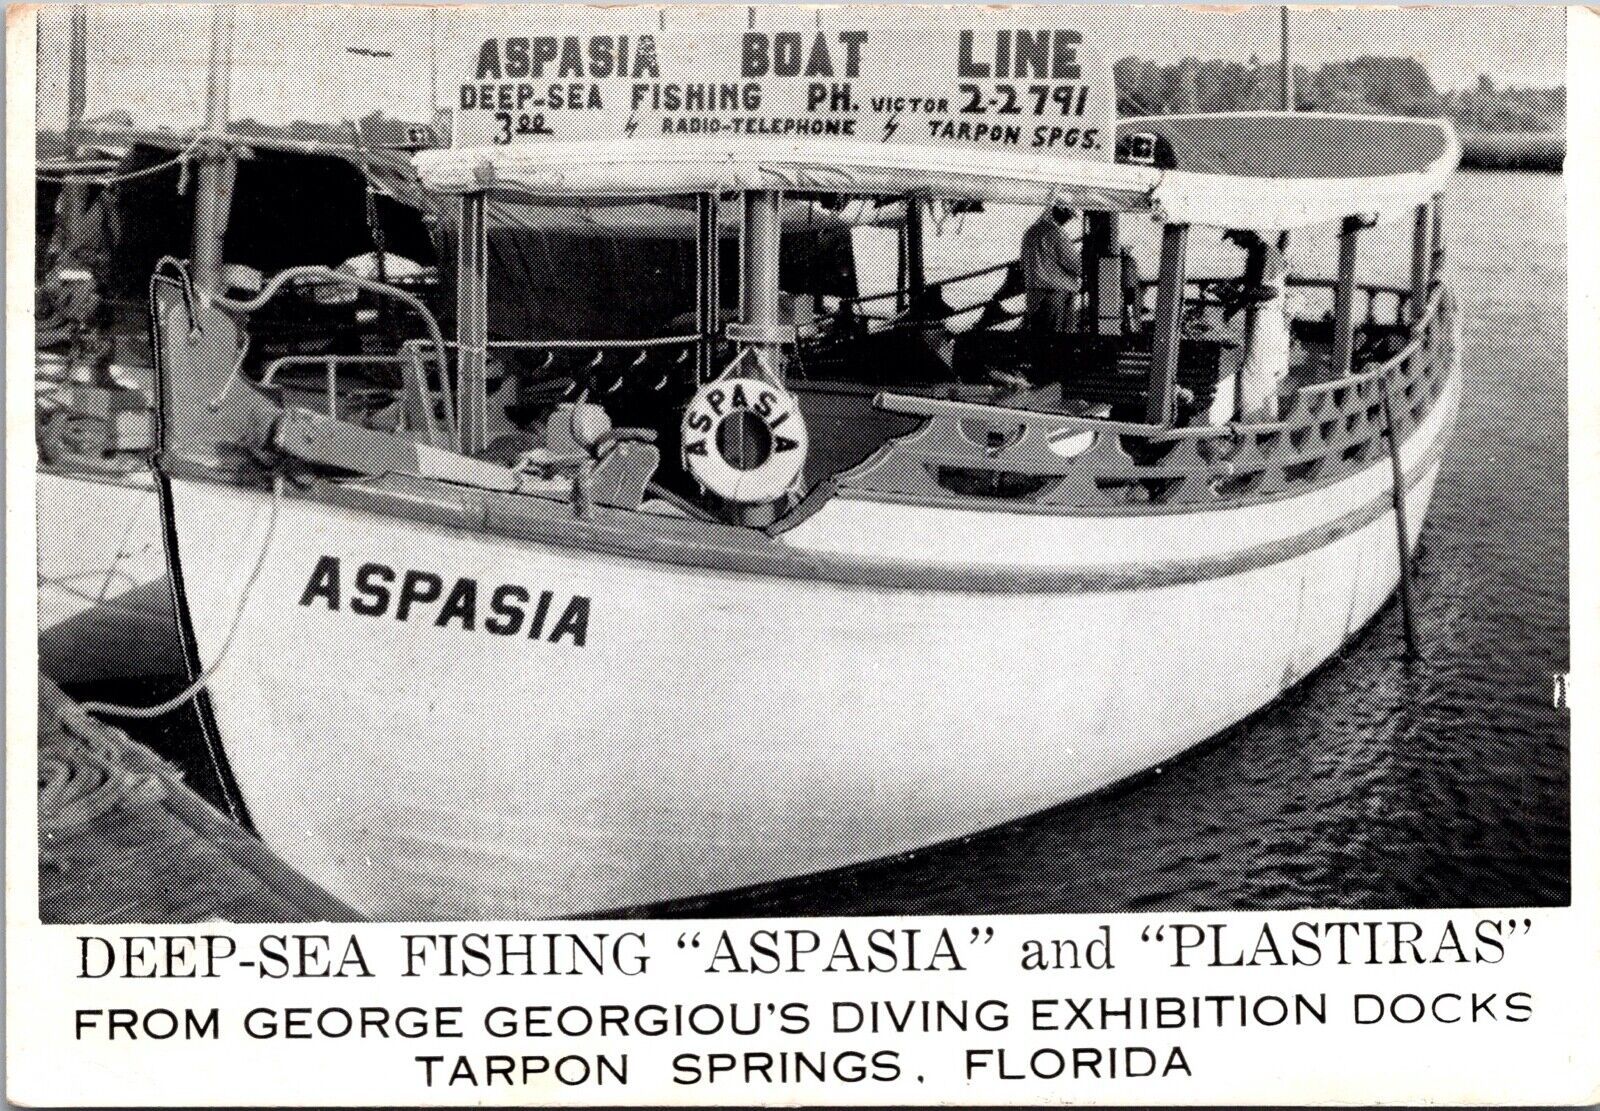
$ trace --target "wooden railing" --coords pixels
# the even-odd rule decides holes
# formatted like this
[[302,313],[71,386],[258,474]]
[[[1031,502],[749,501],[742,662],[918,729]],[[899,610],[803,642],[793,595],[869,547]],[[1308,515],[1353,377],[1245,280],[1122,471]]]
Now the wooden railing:
[[1134,504],[1178,506],[1216,505],[1283,496],[1343,477],[1381,457],[1383,436],[1388,433],[1380,395],[1385,382],[1395,393],[1393,434],[1401,440],[1425,418],[1443,392],[1453,360],[1453,300],[1438,287],[1402,350],[1341,379],[1301,387],[1287,400],[1282,418],[1258,422],[1170,427],[892,393],[879,394],[874,403],[889,411],[928,418],[919,429],[892,442],[837,482],[846,495],[968,506],[1002,502],[1016,507],[1109,509]]
[[[975,312],[985,314],[979,327],[993,327],[1016,319],[1022,314],[1003,309],[1001,302],[1023,295],[1019,262],[1014,260],[929,282],[915,293],[904,288],[840,299],[838,309],[819,318],[839,326],[858,324],[886,326],[890,328],[927,326]],[[1370,282],[1356,287],[1355,314],[1359,325],[1403,324],[1412,294],[1408,288]],[[999,288],[984,300],[961,306],[951,305],[943,299],[943,291],[949,286],[1003,272],[1008,275]],[[1185,279],[1186,306],[1218,303],[1214,290],[1236,282],[1236,278],[1199,276]],[[1324,290],[1333,295],[1339,283],[1334,279],[1290,275],[1286,282],[1291,288]],[[908,301],[907,309],[888,315],[861,312],[860,306],[887,300]],[[1157,284],[1154,280],[1141,281],[1141,297],[1147,300]],[[1392,300],[1391,311],[1382,314],[1379,310],[1385,300]]]

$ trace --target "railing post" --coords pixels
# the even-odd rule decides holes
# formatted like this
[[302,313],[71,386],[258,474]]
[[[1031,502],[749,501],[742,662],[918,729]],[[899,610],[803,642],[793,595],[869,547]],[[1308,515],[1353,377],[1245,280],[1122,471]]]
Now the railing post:
[[1423,203],[1416,206],[1414,222],[1409,305],[1409,320],[1414,324],[1420,321],[1426,312],[1429,288],[1429,270],[1431,262],[1431,215],[1429,203]]
[[1340,233],[1338,273],[1335,292],[1334,315],[1335,332],[1332,353],[1332,369],[1334,377],[1341,377],[1351,374],[1355,324],[1354,313],[1355,273],[1360,230],[1369,225],[1361,217],[1345,217]]
[[[456,435],[458,451],[474,455],[485,446],[487,431],[486,369],[488,332],[487,317],[487,252],[486,197],[481,191],[462,195],[460,206],[456,301],[457,313],[457,379],[459,400]],[[441,351],[441,375],[448,377],[448,362]]]
[[1149,424],[1171,425],[1175,416],[1176,380],[1185,285],[1189,226],[1184,224],[1170,224],[1164,227],[1151,354],[1150,377],[1146,419]]

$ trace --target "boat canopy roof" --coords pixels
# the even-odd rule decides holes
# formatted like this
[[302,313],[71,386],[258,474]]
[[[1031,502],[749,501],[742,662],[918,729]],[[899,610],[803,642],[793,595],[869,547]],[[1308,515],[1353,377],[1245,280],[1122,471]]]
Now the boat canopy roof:
[[1144,117],[1118,121],[1119,141],[1141,132],[1156,136],[1156,164],[1165,170],[1155,198],[1172,221],[1273,231],[1325,223],[1356,215],[1386,221],[1400,217],[1441,190],[1460,160],[1460,143],[1452,124],[1444,119],[1293,112],[1255,112]]
[[687,143],[676,138],[497,146],[423,152],[415,160],[424,187],[449,194],[491,189],[519,193],[537,203],[579,196],[611,199],[766,190],[884,196],[920,195],[1009,203],[1047,203],[1055,194],[1070,197],[1079,207],[1147,211],[1159,172],[1106,162],[1076,162],[977,149],[883,144],[857,141],[780,139],[743,137]]
[[460,194],[487,191],[537,204],[568,203],[574,198],[624,200],[690,194],[767,190],[885,196],[902,195],[1040,205],[1060,196],[1079,209],[1153,213],[1168,222],[1261,230],[1288,230],[1359,216],[1385,221],[1396,219],[1440,191],[1459,159],[1459,141],[1447,120],[1302,113],[1235,113],[1137,118],[1119,122],[1119,135],[1147,132],[1159,136],[1157,165],[1088,161],[973,147],[923,146],[823,139],[778,139],[755,136],[554,142],[423,151],[414,157],[421,184],[435,193]]

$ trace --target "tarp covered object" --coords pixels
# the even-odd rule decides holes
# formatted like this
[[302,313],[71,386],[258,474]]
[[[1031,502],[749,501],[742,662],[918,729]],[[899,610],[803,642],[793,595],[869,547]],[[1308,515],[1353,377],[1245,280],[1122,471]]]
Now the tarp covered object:
[[[366,219],[366,179],[360,168],[348,159],[323,155],[308,155],[255,148],[239,160],[224,247],[224,260],[249,266],[268,274],[294,265],[321,264],[332,266],[373,250],[373,234]],[[142,300],[156,261],[164,255],[188,258],[192,241],[195,177],[192,169],[185,180],[180,166],[173,166],[154,174],[124,182],[112,189],[122,218],[107,282],[110,297]],[[425,213],[392,197],[380,194],[375,200],[387,252],[432,264],[436,254]],[[171,160],[173,151],[142,144],[132,147],[118,172],[124,174]],[[180,179],[188,189],[179,193]]]

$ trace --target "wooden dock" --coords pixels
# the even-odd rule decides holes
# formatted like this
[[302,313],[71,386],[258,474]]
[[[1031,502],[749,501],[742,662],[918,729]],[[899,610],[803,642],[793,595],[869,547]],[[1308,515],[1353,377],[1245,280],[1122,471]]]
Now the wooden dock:
[[179,771],[148,748],[85,713],[51,681],[41,675],[39,757],[40,916],[45,923],[138,923],[358,921],[361,915],[275,857],[255,835],[238,825],[184,783]]

